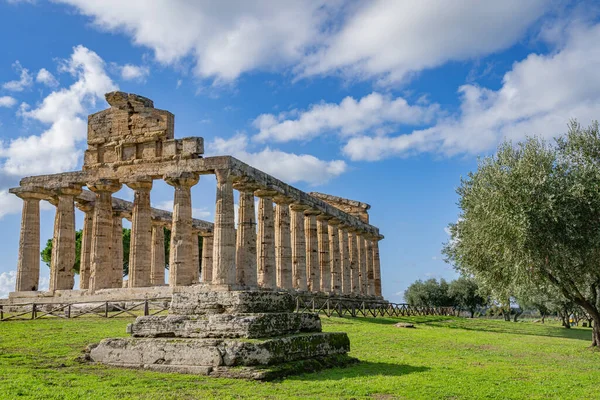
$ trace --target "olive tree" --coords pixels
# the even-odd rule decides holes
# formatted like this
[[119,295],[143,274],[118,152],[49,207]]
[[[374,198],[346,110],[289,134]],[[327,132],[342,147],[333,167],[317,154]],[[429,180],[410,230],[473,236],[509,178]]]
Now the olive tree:
[[600,346],[600,136],[597,122],[585,130],[573,121],[568,132],[553,145],[534,137],[514,146],[509,141],[500,145],[496,154],[479,160],[478,169],[462,180],[458,189],[460,213],[459,222],[450,225],[451,239],[445,246],[446,260],[454,264],[458,270],[474,275],[488,285],[507,287],[511,285],[552,285],[565,299],[573,302],[585,310],[594,322],[592,346]]

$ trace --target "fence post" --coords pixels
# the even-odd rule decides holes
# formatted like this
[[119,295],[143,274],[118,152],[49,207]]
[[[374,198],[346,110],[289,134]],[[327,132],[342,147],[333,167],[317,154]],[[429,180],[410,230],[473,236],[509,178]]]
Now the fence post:
[[144,316],[148,316],[149,314],[149,306],[147,298],[144,302]]
[[1,322],[4,318],[4,316],[3,305],[0,305],[0,320]]
[[67,314],[66,316],[69,320],[71,317],[71,304],[69,304],[67,308]]
[[109,308],[108,302],[109,301],[105,302],[105,318],[108,318],[108,314]]
[[32,305],[32,314],[31,318],[32,320],[36,318],[36,305],[34,302]]

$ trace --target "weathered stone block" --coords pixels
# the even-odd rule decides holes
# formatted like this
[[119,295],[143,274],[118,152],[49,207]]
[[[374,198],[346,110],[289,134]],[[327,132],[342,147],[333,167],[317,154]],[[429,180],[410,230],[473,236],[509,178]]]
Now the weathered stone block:
[[186,156],[195,155],[202,155],[204,152],[204,143],[202,137],[190,137],[181,139],[182,145],[182,155]]
[[177,144],[176,140],[172,139],[174,140],[167,140],[163,142],[162,155],[165,156],[175,156],[177,153]]
[[290,312],[295,309],[295,303],[293,298],[290,294],[282,292],[264,291],[225,291],[221,292],[188,292],[174,293],[169,314],[180,315],[231,314],[256,313],[269,313]]

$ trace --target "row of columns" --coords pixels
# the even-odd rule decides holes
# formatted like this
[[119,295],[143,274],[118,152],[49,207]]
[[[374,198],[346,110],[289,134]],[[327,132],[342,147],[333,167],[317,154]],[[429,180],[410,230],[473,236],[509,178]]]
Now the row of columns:
[[[214,226],[212,236],[204,235],[201,255],[198,250],[198,232],[192,230],[191,187],[198,182],[198,175],[187,173],[163,177],[175,189],[171,228],[169,285],[186,286],[202,281],[214,284],[344,294],[381,295],[380,263],[378,244],[379,239],[351,229],[340,221],[280,195],[276,191],[262,190],[249,183],[235,183],[229,170],[216,170],[217,190]],[[97,195],[94,207],[79,203],[78,208],[85,212],[81,254],[81,289],[93,290],[122,287],[122,213],[112,208],[112,195],[122,187],[116,180],[100,180],[86,185]],[[129,267],[128,287],[144,287],[164,284],[165,255],[163,226],[152,222],[151,215],[150,194],[152,179],[141,179],[126,184],[134,191]],[[68,187],[59,189],[53,198],[56,208],[50,290],[73,289],[73,266],[75,259],[75,228],[74,203],[82,188]],[[24,199],[16,291],[36,290],[39,278],[39,200],[45,197],[35,193],[20,192],[19,196]],[[233,189],[239,190],[239,213],[237,232],[235,226]],[[197,275],[200,256],[202,260],[202,276]],[[258,199],[258,221],[255,212],[255,195]]]

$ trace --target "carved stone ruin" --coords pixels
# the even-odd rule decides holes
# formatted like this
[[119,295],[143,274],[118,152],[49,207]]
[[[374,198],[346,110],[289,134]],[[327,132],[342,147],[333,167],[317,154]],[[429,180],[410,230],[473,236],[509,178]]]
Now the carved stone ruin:
[[[114,92],[105,95],[110,108],[88,116],[88,143],[82,171],[24,178],[11,192],[24,200],[15,292],[0,304],[133,300],[172,297],[168,317],[140,317],[128,328],[133,337],[125,339],[107,339],[89,349],[88,358],[102,363],[159,370],[260,378],[271,376],[264,366],[305,359],[326,360],[346,355],[350,344],[344,333],[322,333],[318,315],[295,314],[292,293],[314,293],[358,299],[381,299],[381,279],[378,241],[384,238],[376,227],[369,225],[368,204],[319,193],[305,193],[230,156],[204,157],[202,137],[174,139],[174,114],[154,108],[152,100],[133,94]],[[56,207],[49,291],[38,291],[40,263],[39,201],[48,201]],[[191,188],[206,174],[214,174],[217,182],[214,223],[193,219]],[[174,212],[160,211],[149,206],[153,180],[163,179],[174,189]],[[79,290],[74,290],[75,232],[75,206],[84,213]],[[132,223],[128,281],[123,283],[121,230],[123,217]],[[171,230],[169,283],[165,282],[164,226]],[[133,204],[112,196],[125,184],[135,192]],[[238,225],[235,229],[234,190],[239,192]],[[259,197],[257,219],[254,197]],[[197,249],[202,236],[202,253]]]

